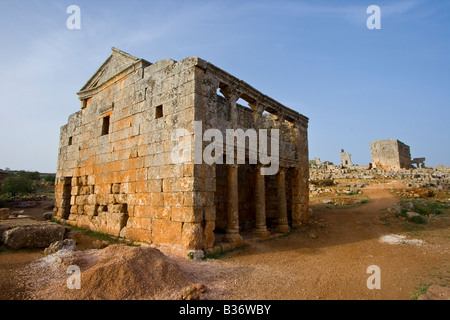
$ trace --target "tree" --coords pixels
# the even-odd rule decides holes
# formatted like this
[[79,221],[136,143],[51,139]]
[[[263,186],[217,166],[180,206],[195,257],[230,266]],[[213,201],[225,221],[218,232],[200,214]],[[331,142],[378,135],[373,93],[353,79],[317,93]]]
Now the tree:
[[11,175],[5,178],[3,182],[1,193],[4,194],[11,194],[11,196],[14,196],[22,194],[30,194],[35,190],[35,186],[34,182],[30,178],[25,175],[19,174],[14,174],[16,175]]

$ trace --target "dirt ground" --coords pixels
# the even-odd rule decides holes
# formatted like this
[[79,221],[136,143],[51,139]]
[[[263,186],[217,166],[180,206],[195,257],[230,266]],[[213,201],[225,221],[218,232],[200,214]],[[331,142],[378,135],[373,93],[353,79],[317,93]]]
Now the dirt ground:
[[[387,189],[402,186],[396,183],[376,185],[363,189],[370,201],[362,206],[350,209],[314,209],[312,223],[284,237],[258,243],[241,250],[228,254],[220,260],[185,264],[185,270],[192,273],[200,281],[210,287],[207,298],[214,299],[401,299],[409,299],[422,286],[431,284],[450,285],[450,220],[446,219],[438,220],[423,227],[410,227],[414,230],[405,232],[404,222],[386,213],[385,209],[399,201]],[[420,239],[424,241],[423,245],[382,243],[379,237],[390,234],[400,234],[412,239]],[[369,276],[367,270],[370,265],[379,265],[380,271],[381,289],[368,289],[366,284]],[[311,233],[315,234],[316,238],[311,237]]]
[[[204,295],[206,299],[281,299],[286,300],[299,299],[409,299],[421,287],[432,284],[450,286],[450,222],[449,213],[433,217],[430,223],[423,225],[415,225],[404,221],[386,212],[386,208],[400,201],[388,190],[402,185],[395,182],[390,184],[374,185],[363,189],[363,194],[369,198],[369,202],[360,206],[346,209],[337,209],[320,206],[313,206],[314,213],[310,221],[286,236],[258,242],[226,254],[218,259],[208,259],[204,261],[193,261],[176,257],[170,257],[193,283],[204,283],[209,288]],[[25,293],[20,291],[15,284],[14,275],[16,270],[35,260],[44,257],[42,250],[25,250],[13,251],[4,249],[0,253],[0,299],[20,299]],[[368,289],[366,282],[371,274],[367,273],[368,266],[377,265],[380,269],[380,289]],[[409,240],[421,240],[422,243],[403,241],[397,244],[381,242],[380,238],[387,235],[403,235]]]

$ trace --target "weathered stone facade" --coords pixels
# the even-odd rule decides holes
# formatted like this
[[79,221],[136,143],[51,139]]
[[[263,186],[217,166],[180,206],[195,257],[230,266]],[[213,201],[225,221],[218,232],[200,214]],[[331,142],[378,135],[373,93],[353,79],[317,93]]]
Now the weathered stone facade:
[[398,140],[389,139],[387,140],[383,140],[371,142],[370,149],[371,147],[372,164],[373,168],[380,170],[399,170],[404,168],[408,170],[411,166],[411,160],[410,147]]
[[[285,232],[308,217],[309,176],[308,161],[307,118],[264,95],[249,85],[202,59],[191,57],[178,62],[168,59],[153,64],[113,48],[112,54],[80,91],[81,110],[71,115],[61,130],[56,183],[56,197],[55,216],[71,224],[137,241],[149,243],[181,255],[209,250],[219,241],[238,243],[247,229],[252,231],[253,236],[266,237],[271,232]],[[202,132],[214,128],[225,134],[227,129],[269,129],[279,129],[280,135],[279,169],[276,175],[267,176],[261,175],[262,163],[228,164],[194,163],[194,148],[199,146],[204,149],[209,143],[194,135],[195,122],[202,124]],[[189,158],[181,163],[173,162],[173,151],[183,144]],[[190,133],[174,140],[175,129],[184,129]],[[248,107],[237,104],[239,97],[247,102]],[[245,154],[248,160],[250,150],[246,147]]]

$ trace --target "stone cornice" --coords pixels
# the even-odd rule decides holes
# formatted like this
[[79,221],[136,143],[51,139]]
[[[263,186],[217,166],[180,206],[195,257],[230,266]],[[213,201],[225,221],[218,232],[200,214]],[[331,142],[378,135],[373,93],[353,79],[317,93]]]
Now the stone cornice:
[[285,106],[268,96],[260,92],[247,83],[242,80],[240,80],[223,70],[210,63],[198,58],[197,61],[197,66],[206,71],[214,74],[220,81],[224,89],[229,86],[240,92],[242,92],[241,97],[250,103],[253,103],[257,101],[264,104],[264,109],[269,112],[278,115],[282,114],[284,119],[290,122],[299,124],[304,127],[308,126],[309,119],[305,116]]

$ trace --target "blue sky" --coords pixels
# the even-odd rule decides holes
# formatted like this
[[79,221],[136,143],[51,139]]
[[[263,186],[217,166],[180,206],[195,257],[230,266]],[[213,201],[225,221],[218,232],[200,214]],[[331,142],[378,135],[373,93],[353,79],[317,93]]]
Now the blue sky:
[[[450,106],[450,1],[434,0],[344,1],[205,1],[96,1],[0,0],[0,7],[0,93],[0,168],[6,168],[55,172],[56,167],[60,126],[65,124],[69,115],[79,110],[80,105],[76,93],[110,54],[112,46],[152,62],[168,58],[179,60],[189,56],[201,57],[241,79],[278,101],[310,118],[309,133],[310,157],[339,163],[340,148],[352,154],[353,162],[364,165],[370,162],[370,141],[385,139],[398,139],[409,145],[413,157],[427,157],[426,165],[450,164],[449,132]],[[81,30],[70,30],[66,28],[67,7],[74,4],[81,8]],[[367,7],[374,4],[381,8],[381,30],[370,30],[366,27]]]

